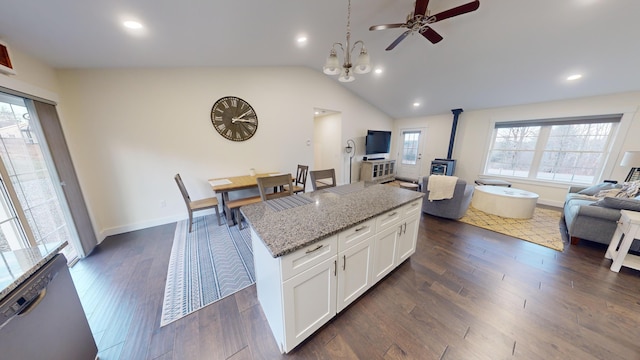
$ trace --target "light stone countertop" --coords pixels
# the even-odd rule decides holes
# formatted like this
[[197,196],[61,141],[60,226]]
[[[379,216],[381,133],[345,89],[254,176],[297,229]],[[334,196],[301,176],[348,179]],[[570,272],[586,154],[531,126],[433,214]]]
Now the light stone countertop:
[[66,241],[61,243],[40,245],[36,247],[5,252],[0,253],[0,302],[10,293],[56,255],[63,248],[67,245]]
[[273,257],[279,257],[292,252],[391,210],[423,197],[424,193],[381,184],[372,184],[360,182],[298,195],[310,198],[313,202],[303,205],[283,210],[277,211],[263,202],[241,207],[241,212],[252,228],[262,240]]

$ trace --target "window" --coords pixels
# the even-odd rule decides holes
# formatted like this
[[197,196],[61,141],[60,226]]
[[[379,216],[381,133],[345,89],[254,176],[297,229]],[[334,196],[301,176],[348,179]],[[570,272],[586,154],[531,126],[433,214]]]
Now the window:
[[603,116],[522,121],[499,122],[495,124],[492,142],[484,172],[488,175],[499,175],[552,181],[591,184],[598,178],[608,151],[614,131],[621,118],[621,114]]
[[419,142],[420,131],[404,131],[403,134],[402,157],[402,164],[409,165],[414,165],[417,163]]
[[70,262],[76,256],[71,241],[71,235],[59,197],[54,186],[57,180],[48,166],[45,154],[46,147],[40,140],[40,132],[36,130],[37,125],[27,107],[26,99],[0,93],[0,209],[0,251],[5,251],[36,247],[41,247],[48,252],[50,247],[65,241],[70,243],[63,251]]

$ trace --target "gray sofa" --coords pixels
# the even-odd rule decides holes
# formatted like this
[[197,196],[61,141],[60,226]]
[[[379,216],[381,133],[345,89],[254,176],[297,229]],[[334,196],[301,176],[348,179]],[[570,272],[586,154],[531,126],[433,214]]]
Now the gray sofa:
[[[617,221],[620,217],[620,210],[625,209],[635,211],[640,211],[640,196],[635,198],[595,197],[598,192],[598,187],[605,189],[619,187],[619,185],[609,184],[604,183],[593,187],[589,187],[571,186],[566,196],[565,203],[563,209],[563,215],[572,244],[577,244],[582,239],[604,244],[609,244],[617,226]],[[640,246],[640,242],[636,241],[632,244],[632,249],[637,251]]]
[[428,198],[429,194],[428,187],[428,180],[429,176],[425,176],[422,181],[421,188],[426,195],[423,200],[422,211],[424,213],[440,217],[451,219],[460,219],[465,213],[470,204],[475,187],[462,179],[458,179],[455,186],[453,197],[450,199],[429,201]]

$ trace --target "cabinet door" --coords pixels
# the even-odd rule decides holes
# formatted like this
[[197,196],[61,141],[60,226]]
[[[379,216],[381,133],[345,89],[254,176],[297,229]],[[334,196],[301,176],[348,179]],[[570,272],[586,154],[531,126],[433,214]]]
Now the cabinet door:
[[372,286],[373,280],[372,262],[373,254],[373,243],[374,237],[372,236],[342,252],[338,256],[338,263],[339,267],[338,274],[337,305],[337,311],[339,312],[365,292]]
[[285,331],[285,352],[288,352],[328,321],[336,314],[336,281],[337,261],[335,256],[291,278],[283,283],[283,300]]
[[400,229],[400,225],[398,224],[377,233],[374,238],[374,260],[373,258],[374,283],[378,282],[382,278],[395,268],[396,264],[397,239],[398,239]]
[[398,239],[398,248],[396,265],[400,264],[414,253],[415,253],[419,224],[420,214],[416,214],[406,219],[406,221],[401,224],[402,228],[402,233]]

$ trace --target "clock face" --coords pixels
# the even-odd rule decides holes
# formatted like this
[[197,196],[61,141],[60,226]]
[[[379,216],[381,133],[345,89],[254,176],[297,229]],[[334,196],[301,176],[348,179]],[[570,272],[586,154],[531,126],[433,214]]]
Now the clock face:
[[237,97],[229,96],[219,99],[213,106],[211,112],[211,120],[214,127],[219,134],[228,139],[234,141],[243,141],[247,140],[253,136],[257,130],[258,124],[258,118],[253,108],[245,101]]

